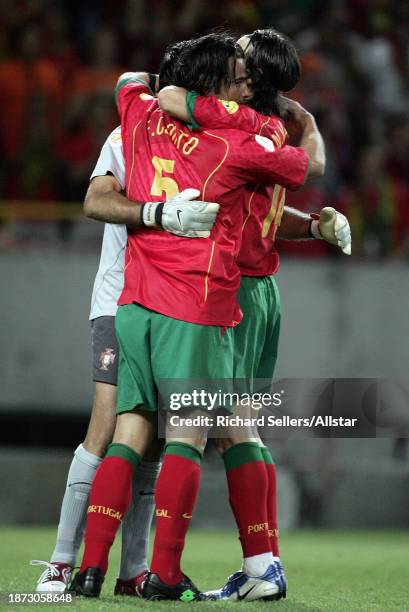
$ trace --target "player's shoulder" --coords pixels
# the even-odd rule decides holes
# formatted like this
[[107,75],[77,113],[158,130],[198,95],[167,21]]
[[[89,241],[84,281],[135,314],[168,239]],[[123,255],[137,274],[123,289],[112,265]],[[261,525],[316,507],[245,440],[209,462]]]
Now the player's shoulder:
[[118,126],[111,132],[107,139],[107,141],[111,147],[121,147],[122,145],[122,137],[121,126]]
[[124,94],[132,92],[136,94],[139,93],[142,99],[156,99],[147,81],[147,77],[146,73],[138,73],[126,72],[119,76],[115,89],[115,93],[117,97],[120,93]]

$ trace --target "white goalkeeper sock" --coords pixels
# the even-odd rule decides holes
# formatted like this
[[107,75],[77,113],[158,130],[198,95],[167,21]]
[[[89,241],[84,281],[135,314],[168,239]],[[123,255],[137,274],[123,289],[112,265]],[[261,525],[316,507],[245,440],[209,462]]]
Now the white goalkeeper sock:
[[264,553],[245,558],[244,558],[243,562],[242,571],[249,576],[256,577],[261,577],[267,570],[270,565],[273,564],[273,556],[271,552],[267,552],[269,553]]
[[75,566],[76,558],[84,533],[89,492],[96,471],[102,460],[101,458],[87,451],[81,444],[75,451],[68,475],[66,488],[62,504],[55,548],[51,558],[51,562],[60,562]]
[[122,527],[122,538],[121,557],[119,577],[122,580],[129,580],[142,573],[148,566],[147,555],[149,536],[155,504],[154,497],[155,486],[161,463],[155,462],[143,462],[134,471],[132,491],[132,501],[129,509],[123,520]]

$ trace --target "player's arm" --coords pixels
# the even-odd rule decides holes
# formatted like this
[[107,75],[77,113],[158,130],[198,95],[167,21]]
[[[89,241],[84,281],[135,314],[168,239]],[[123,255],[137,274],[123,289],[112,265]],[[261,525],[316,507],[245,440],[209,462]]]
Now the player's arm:
[[117,82],[115,89],[117,91],[124,85],[127,83],[138,82],[145,86],[149,88],[152,93],[156,93],[158,89],[159,81],[159,77],[157,74],[144,72],[126,72],[121,74]]
[[319,215],[314,213],[306,214],[291,207],[285,206],[280,226],[277,231],[277,237],[281,239],[292,240],[323,239],[327,242],[340,248],[344,254],[351,255],[351,232],[349,223],[346,217],[331,207],[326,207],[322,209]]
[[[207,129],[239,129],[252,133],[257,133],[270,123],[270,118],[260,114],[249,107],[233,101],[220,100],[213,96],[200,96],[195,92],[176,86],[168,86],[159,91],[158,96],[159,107],[166,113],[189,124],[194,128]],[[265,133],[268,138],[271,134]]]
[[110,223],[124,224],[133,227],[142,225],[141,220],[142,203],[132,202],[121,193],[122,189],[120,184],[116,178],[110,174],[103,176],[97,176],[92,179],[86,194],[83,207],[85,216],[93,219]]
[[277,230],[277,238],[288,240],[302,240],[313,239],[310,229],[312,218],[310,215],[288,206],[284,206],[283,214],[281,219],[281,223]]
[[97,220],[111,223],[124,224],[130,227],[142,227],[162,229],[180,236],[195,238],[200,237],[208,237],[212,228],[219,208],[218,204],[195,200],[201,193],[195,189],[187,189],[165,202],[153,202],[143,203],[131,201],[121,194],[121,185],[113,175],[106,175],[93,178],[88,189],[84,203],[84,212],[87,217]]
[[183,88],[175,86],[167,86],[160,90],[157,95],[158,103],[162,111],[171,116],[179,120],[193,125],[188,109],[186,100],[187,90]]
[[228,163],[238,183],[255,184],[259,182],[267,186],[280,185],[290,190],[297,190],[303,185],[308,175],[309,163],[309,157],[303,148],[286,145],[280,148],[276,148],[273,142],[268,138],[257,135],[244,135],[234,147],[230,147],[230,154],[228,158]]
[[301,127],[302,133],[299,146],[305,150],[309,158],[310,163],[309,172],[309,177],[318,177],[324,175],[326,162],[325,149],[325,145],[320,132],[316,124],[314,116],[297,102],[282,96],[283,108]]
[[219,208],[218,204],[196,201],[200,194],[198,190],[188,189],[165,202],[133,202],[122,194],[125,184],[125,165],[122,146],[121,131],[118,127],[110,135],[102,148],[100,155],[91,177],[91,181],[84,202],[84,212],[87,217],[106,222],[112,223],[125,224],[131,227],[140,226],[166,230],[177,235],[188,237],[207,237],[212,229]]
[[86,194],[83,207],[85,215],[90,218],[111,223],[125,224],[131,227],[142,225],[142,204],[131,201],[122,194],[125,187],[125,164],[124,160],[121,134],[121,130],[118,126],[108,137],[102,148],[95,167],[92,173],[89,187]]
[[[213,96],[200,96],[194,92],[178,87],[171,86],[163,89],[158,95],[159,104],[162,110],[168,114],[188,123],[196,128],[218,129],[239,129],[252,134],[259,134],[272,140],[275,146],[281,146],[285,141],[286,133],[282,123],[275,117],[264,116],[245,105],[240,105],[233,101],[220,100]],[[300,124],[302,132],[299,147],[304,149],[309,158],[308,177],[318,177],[323,175],[325,170],[325,146],[313,116],[297,102],[283,97],[283,109],[296,121]]]
[[150,74],[141,72],[125,72],[119,78],[115,90],[115,98],[121,123],[123,130],[137,124],[155,101],[154,94],[150,87]]

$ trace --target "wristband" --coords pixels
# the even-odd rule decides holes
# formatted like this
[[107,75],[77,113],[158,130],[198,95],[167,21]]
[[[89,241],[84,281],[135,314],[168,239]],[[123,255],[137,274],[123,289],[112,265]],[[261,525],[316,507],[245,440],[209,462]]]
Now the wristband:
[[320,231],[319,226],[319,221],[315,219],[311,219],[309,226],[309,234],[311,238],[318,239],[323,239],[323,237]]
[[155,210],[155,224],[160,227],[162,227],[162,219],[163,213],[164,203],[158,203]]
[[154,226],[162,227],[162,220],[164,203],[160,202],[159,203],[153,202],[147,202],[142,205],[141,210],[140,219],[140,223],[142,227],[156,227]]

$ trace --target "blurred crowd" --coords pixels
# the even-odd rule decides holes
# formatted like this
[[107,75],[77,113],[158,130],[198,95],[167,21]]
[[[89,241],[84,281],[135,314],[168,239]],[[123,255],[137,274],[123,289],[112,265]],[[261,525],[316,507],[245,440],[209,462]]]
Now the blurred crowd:
[[[119,74],[125,70],[157,70],[164,47],[173,41],[203,34],[216,27],[224,26],[236,34],[272,26],[294,39],[302,59],[302,80],[292,95],[314,113],[325,138],[328,158],[326,177],[287,197],[288,203],[305,210],[319,210],[323,204],[331,204],[345,212],[351,221],[355,255],[373,259],[409,255],[409,3],[405,0],[226,0],[221,4],[215,0],[15,0],[11,2],[0,0],[0,83],[1,113],[0,212],[5,200],[18,200],[81,202],[90,173],[106,136],[118,122],[113,99],[113,87]],[[321,244],[304,246],[283,243],[286,252],[319,255],[334,253]]]

